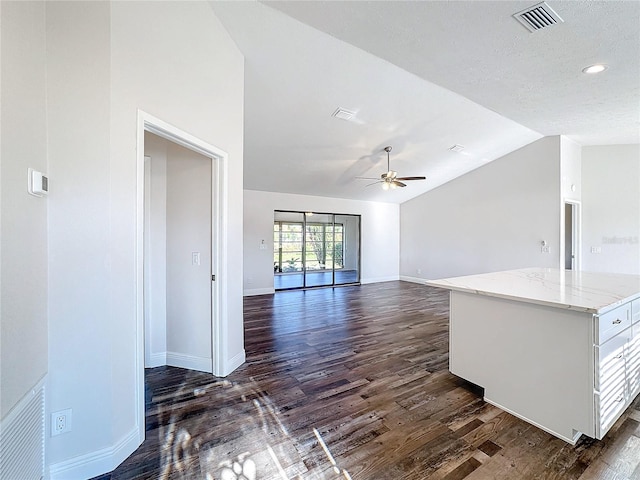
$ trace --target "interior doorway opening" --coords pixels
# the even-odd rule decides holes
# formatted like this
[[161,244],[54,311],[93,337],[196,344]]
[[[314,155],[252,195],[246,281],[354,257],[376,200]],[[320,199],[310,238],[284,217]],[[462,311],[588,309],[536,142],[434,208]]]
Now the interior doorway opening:
[[[210,159],[211,167],[210,183],[211,187],[211,275],[208,287],[211,301],[211,334],[211,370],[215,376],[225,376],[233,368],[227,358],[227,343],[229,339],[229,320],[226,314],[227,307],[223,299],[227,298],[226,282],[228,269],[222,255],[226,248],[227,228],[228,223],[226,211],[223,207],[226,203],[227,195],[225,174],[228,157],[226,152],[174,126],[138,109],[137,128],[136,181],[136,313],[136,379],[136,422],[139,443],[144,442],[145,434],[145,303],[144,293],[145,221],[144,208],[147,191],[145,187],[145,132],[149,132],[202,155]],[[233,358],[233,364],[237,361],[244,362],[244,354],[241,359]]]
[[294,289],[359,284],[360,280],[360,215],[276,210],[274,214],[274,287],[276,291]]
[[580,206],[579,202],[566,200],[564,206],[564,263],[563,268],[567,270],[580,270]]
[[212,264],[212,185],[213,159],[149,132],[145,132],[145,176],[144,285],[145,367],[149,368],[166,365],[213,373],[212,338],[212,291],[211,286]]

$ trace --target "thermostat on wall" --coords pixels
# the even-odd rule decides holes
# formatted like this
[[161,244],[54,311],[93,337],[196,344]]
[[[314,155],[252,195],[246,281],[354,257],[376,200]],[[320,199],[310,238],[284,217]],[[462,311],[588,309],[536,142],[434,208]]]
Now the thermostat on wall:
[[32,195],[40,197],[44,196],[48,194],[48,178],[41,172],[35,170],[29,167],[28,172],[28,193]]

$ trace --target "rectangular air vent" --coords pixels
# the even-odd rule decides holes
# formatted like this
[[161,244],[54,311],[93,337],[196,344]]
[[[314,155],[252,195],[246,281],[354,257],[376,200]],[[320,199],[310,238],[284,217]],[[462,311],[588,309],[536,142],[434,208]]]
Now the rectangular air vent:
[[340,107],[331,115],[334,117],[345,120],[349,121],[353,119],[357,112],[351,111]]
[[519,12],[512,16],[517,20],[531,32],[534,32],[553,25],[565,22],[546,2],[542,2]]

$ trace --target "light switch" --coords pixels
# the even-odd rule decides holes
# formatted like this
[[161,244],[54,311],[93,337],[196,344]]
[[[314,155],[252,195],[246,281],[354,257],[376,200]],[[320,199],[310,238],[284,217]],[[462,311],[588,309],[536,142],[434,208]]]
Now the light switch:
[[200,252],[192,252],[192,265],[200,265]]

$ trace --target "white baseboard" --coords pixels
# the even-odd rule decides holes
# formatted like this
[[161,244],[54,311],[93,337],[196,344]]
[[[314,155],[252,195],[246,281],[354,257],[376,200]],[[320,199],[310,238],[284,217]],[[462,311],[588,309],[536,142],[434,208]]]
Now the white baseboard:
[[425,285],[426,279],[417,277],[405,276],[400,275],[400,280],[403,281]]
[[193,356],[174,352],[166,352],[166,365],[200,371],[208,373],[212,373],[212,359],[210,358]]
[[145,368],[155,368],[155,367],[167,365],[167,352],[160,352],[158,353],[152,353],[149,358],[145,365]]
[[245,289],[243,293],[243,296],[253,296],[269,294],[274,294],[276,290],[272,287],[270,288],[249,289]]
[[49,466],[49,476],[50,480],[71,480],[78,479],[80,480],[90,478],[107,473],[113,470],[138,448],[140,443],[138,426],[127,434],[115,445],[93,452],[75,457]]
[[396,281],[400,280],[400,277],[397,275],[394,276],[378,277],[365,278],[361,279],[361,284],[379,283],[383,282]]
[[246,359],[245,349],[241,349],[243,350],[240,352],[225,363],[222,367],[222,372],[221,376],[225,377],[231,373],[243,364],[245,363]]

